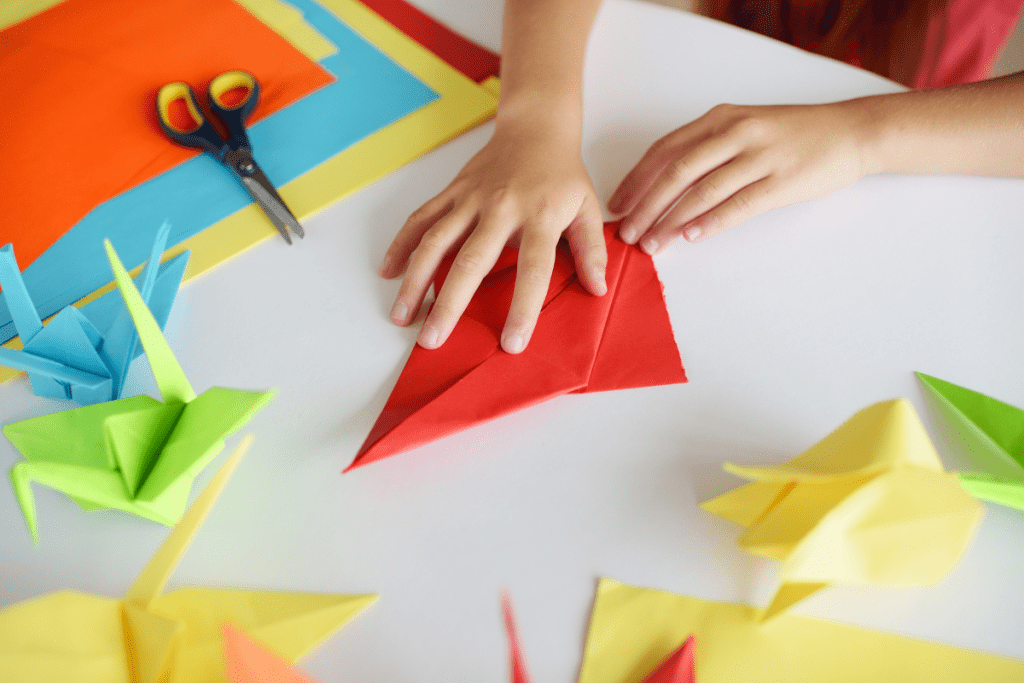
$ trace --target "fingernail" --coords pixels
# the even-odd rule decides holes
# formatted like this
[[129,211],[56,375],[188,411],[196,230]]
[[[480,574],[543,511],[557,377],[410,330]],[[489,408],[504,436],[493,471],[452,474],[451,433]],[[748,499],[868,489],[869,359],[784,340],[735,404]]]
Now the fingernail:
[[521,333],[516,332],[508,335],[503,339],[502,347],[510,354],[517,354],[523,351],[525,347],[525,341]]
[[653,239],[648,237],[641,242],[641,249],[649,255],[654,255],[657,250],[659,245],[657,241]]
[[378,270],[379,274],[384,275],[389,271],[391,263],[391,259],[389,255],[385,255],[385,256]]
[[403,303],[399,301],[396,301],[391,311],[390,316],[393,321],[398,322],[405,322],[408,315],[408,307]]
[[605,270],[596,266],[591,269],[592,277],[591,275],[592,280],[597,286],[597,294],[602,295],[607,292],[607,288]]
[[684,230],[685,238],[689,241],[695,241],[700,238],[703,232],[703,228],[697,225],[691,225]]
[[624,242],[628,244],[634,244],[637,238],[637,232],[632,228],[628,227],[620,230],[620,238]]
[[439,337],[439,332],[435,327],[429,326],[431,327],[424,327],[421,331],[418,341],[421,346],[430,349],[437,348]]

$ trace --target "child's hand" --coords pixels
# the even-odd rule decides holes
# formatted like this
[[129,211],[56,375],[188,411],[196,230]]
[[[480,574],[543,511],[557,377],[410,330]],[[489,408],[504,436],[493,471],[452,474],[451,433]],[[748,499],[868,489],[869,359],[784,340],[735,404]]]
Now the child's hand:
[[520,243],[515,291],[500,342],[506,351],[515,354],[526,348],[547,293],[558,240],[565,233],[573,253],[582,283],[593,295],[605,294],[605,269],[607,258],[600,205],[579,153],[579,138],[548,125],[533,125],[511,120],[499,124],[490,142],[471,160],[447,188],[412,214],[389,247],[379,273],[390,278],[406,272],[390,316],[395,323],[407,326],[415,317],[443,257],[456,248],[458,252],[450,272],[423,325],[417,341],[426,348],[436,348],[445,342],[481,281],[507,244]]
[[619,234],[626,243],[639,243],[644,252],[655,254],[683,234],[688,241],[704,240],[764,211],[817,197],[844,188],[869,172],[862,156],[860,137],[864,115],[855,101],[825,105],[752,107],[721,105],[656,142],[623,180],[608,203],[611,212],[628,214],[621,223]]

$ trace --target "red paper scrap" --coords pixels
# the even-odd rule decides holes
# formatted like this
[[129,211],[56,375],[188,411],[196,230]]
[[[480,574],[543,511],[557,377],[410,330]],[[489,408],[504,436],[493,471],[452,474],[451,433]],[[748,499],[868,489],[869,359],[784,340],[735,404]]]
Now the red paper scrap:
[[500,60],[499,56],[491,51],[467,39],[404,0],[360,0],[365,5],[466,76],[478,83],[499,74]]
[[[561,395],[682,383],[687,381],[666,308],[662,288],[650,256],[614,238],[616,224],[604,226],[608,248],[607,294],[599,298],[588,293],[578,281],[567,245],[560,244],[545,305],[526,351],[515,356],[500,350],[500,336],[514,288],[517,250],[507,249],[482,283],[448,340],[436,351],[415,346],[383,410],[347,471]],[[450,258],[434,280],[435,292],[439,289],[450,265]]]
[[696,643],[695,636],[689,636],[673,653],[669,655],[653,673],[645,679],[644,683],[695,683],[695,667],[694,658]]

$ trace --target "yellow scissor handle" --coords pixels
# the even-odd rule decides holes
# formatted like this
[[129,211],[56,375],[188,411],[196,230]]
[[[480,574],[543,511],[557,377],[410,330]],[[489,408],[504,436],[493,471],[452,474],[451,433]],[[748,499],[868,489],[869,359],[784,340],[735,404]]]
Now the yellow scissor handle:
[[[198,107],[193,91],[188,84],[179,81],[164,85],[159,91],[157,97],[157,113],[162,124],[180,133],[190,133],[195,131],[201,126],[205,119]],[[173,103],[180,100],[184,102],[185,109],[192,120],[192,125],[186,128],[181,126],[180,117],[173,116],[171,108]],[[179,107],[175,113],[182,111]]]

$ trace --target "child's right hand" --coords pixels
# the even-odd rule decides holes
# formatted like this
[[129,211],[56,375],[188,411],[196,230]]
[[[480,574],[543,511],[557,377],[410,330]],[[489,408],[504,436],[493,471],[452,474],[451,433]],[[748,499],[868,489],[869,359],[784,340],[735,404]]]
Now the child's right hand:
[[516,354],[526,347],[546,296],[559,238],[564,232],[572,250],[582,284],[594,295],[605,294],[605,267],[607,259],[601,210],[596,194],[579,153],[579,135],[558,124],[558,114],[539,107],[529,116],[501,118],[489,143],[472,158],[447,188],[412,214],[389,247],[379,271],[382,276],[390,278],[406,272],[390,316],[395,323],[403,326],[412,323],[443,258],[454,249],[458,251],[450,272],[421,329],[417,343],[427,348],[436,348],[445,342],[479,285],[507,244],[520,244],[515,291],[501,339],[503,350]]

